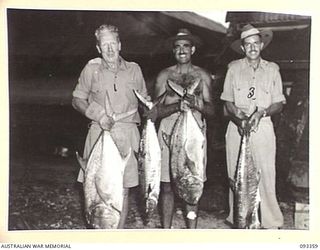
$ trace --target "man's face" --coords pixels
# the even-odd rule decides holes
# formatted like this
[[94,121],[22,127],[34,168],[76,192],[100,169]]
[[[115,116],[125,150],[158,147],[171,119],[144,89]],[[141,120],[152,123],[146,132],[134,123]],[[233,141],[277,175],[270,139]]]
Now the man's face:
[[178,63],[183,64],[188,63],[191,61],[191,57],[194,52],[195,52],[195,48],[189,40],[177,40],[174,44],[173,48],[173,52]]
[[241,47],[244,52],[249,60],[255,60],[259,58],[260,57],[260,53],[264,45],[262,41],[261,43],[261,39],[259,35],[253,35],[255,36],[251,36],[244,39],[243,44]]
[[104,60],[108,63],[115,63],[117,62],[119,57],[119,53],[121,49],[121,44],[118,40],[116,36],[116,34],[109,32],[105,32],[100,36],[100,40],[98,46],[97,44],[97,48],[99,52],[102,56]]

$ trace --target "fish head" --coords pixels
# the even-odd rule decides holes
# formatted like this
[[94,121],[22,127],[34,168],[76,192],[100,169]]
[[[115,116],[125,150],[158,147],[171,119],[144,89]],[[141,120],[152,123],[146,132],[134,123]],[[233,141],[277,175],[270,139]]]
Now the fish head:
[[120,213],[110,205],[106,204],[98,204],[92,211],[89,217],[89,223],[93,228],[98,229],[110,229],[117,228],[120,220]]
[[198,86],[201,80],[199,77],[198,79],[196,79],[189,87],[188,86],[187,93],[191,95],[193,94],[195,90]]

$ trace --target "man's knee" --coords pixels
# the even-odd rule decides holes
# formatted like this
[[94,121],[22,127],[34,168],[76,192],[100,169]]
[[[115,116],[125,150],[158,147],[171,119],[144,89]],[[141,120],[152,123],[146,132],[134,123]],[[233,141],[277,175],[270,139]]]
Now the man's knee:
[[127,188],[124,188],[123,191],[123,195],[124,199],[127,199],[129,195],[129,190],[131,189]]

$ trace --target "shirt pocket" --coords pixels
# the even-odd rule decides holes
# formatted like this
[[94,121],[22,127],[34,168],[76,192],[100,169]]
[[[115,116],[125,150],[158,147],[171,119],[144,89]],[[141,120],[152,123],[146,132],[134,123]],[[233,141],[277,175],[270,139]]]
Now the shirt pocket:
[[257,94],[258,96],[257,101],[258,99],[257,105],[263,108],[267,108],[271,105],[272,101],[270,85],[268,82],[263,82],[260,88],[258,88],[258,92]]
[[237,86],[236,85],[234,89],[235,105],[238,107],[245,107],[249,106],[249,97],[248,99],[249,88],[248,84],[244,83],[238,83]]
[[102,82],[93,80],[92,83],[90,92],[91,96],[91,99],[99,103],[103,100],[103,93],[102,86]]

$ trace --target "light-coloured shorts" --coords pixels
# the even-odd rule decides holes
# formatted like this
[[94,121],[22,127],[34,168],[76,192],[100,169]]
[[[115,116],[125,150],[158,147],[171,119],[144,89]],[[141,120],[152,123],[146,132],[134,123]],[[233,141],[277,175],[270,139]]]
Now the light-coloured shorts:
[[[127,188],[136,186],[139,184],[138,173],[138,168],[137,161],[135,155],[133,151],[138,152],[140,136],[136,123],[123,123],[117,122],[112,128],[110,132],[113,139],[119,150],[121,155],[124,157],[129,153],[129,149],[131,148],[132,152],[128,162],[125,168],[123,185]],[[83,156],[84,159],[88,159],[90,155],[91,151],[99,136],[101,132],[101,129],[99,125],[94,122],[90,127],[86,139],[84,151]],[[81,168],[77,180],[79,182],[83,182],[84,178],[84,172]]]

